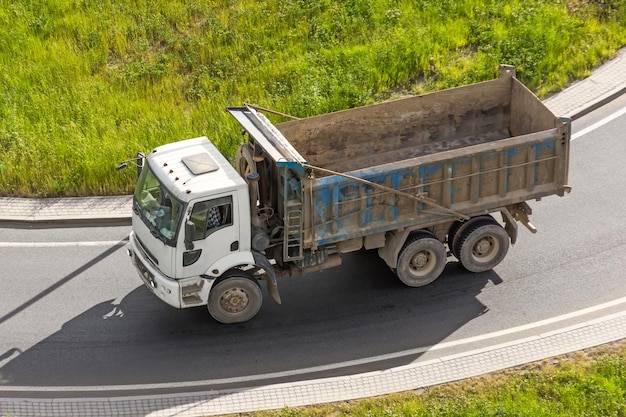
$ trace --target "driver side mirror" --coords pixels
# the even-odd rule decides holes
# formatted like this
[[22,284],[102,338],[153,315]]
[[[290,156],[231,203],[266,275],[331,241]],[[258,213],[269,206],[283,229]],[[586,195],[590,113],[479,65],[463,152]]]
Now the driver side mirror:
[[195,235],[195,225],[192,221],[188,220],[185,223],[185,240],[184,238],[185,246],[186,250],[193,250],[194,246],[193,239]]

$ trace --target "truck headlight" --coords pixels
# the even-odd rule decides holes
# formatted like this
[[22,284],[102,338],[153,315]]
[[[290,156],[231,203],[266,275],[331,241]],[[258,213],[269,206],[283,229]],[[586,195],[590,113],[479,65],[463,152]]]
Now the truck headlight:
[[188,266],[193,264],[198,261],[201,255],[202,249],[195,249],[197,250],[187,251],[183,253],[183,266]]

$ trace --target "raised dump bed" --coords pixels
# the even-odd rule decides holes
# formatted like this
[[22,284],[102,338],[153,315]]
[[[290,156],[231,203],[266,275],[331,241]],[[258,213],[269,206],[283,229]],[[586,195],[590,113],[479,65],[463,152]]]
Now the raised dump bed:
[[559,126],[560,122],[526,87],[510,74],[505,73],[503,77],[495,80],[408,98],[277,124],[278,129],[310,164],[343,173],[413,158],[548,130]]
[[[553,194],[563,195],[566,190],[569,146],[569,125],[557,117],[509,71],[504,71],[501,78],[471,85],[279,124],[276,126],[307,163],[314,179],[301,178],[303,183],[305,247],[344,241],[379,234],[379,239],[370,237],[371,241],[385,241],[381,234],[402,227],[428,227],[446,219],[465,218]],[[360,242],[352,242],[354,247],[359,247]]]

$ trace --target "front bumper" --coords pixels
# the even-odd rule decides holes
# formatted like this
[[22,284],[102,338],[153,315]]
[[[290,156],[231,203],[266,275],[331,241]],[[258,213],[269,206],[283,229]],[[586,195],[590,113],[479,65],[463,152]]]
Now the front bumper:
[[149,290],[166,303],[176,308],[182,308],[181,302],[179,282],[164,275],[157,269],[147,257],[141,248],[134,235],[131,231],[129,238],[129,246],[128,253],[142,281]]

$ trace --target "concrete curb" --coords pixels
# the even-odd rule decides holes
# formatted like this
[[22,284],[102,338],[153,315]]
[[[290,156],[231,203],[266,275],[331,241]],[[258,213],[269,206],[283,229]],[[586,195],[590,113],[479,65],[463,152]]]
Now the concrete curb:
[[573,121],[574,120],[581,117],[601,107],[617,98],[626,93],[626,85],[617,87],[613,92],[610,92],[599,98],[595,101],[591,103],[587,106],[582,106],[573,110],[570,117]]

